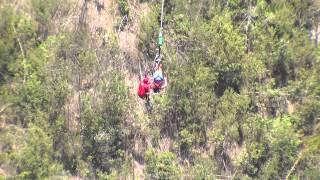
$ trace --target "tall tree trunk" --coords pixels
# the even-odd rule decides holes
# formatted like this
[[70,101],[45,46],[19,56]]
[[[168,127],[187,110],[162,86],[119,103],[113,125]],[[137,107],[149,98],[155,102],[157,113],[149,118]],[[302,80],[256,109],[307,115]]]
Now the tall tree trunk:
[[319,35],[320,34],[319,31],[319,17],[315,17],[315,46],[318,47],[318,43]]

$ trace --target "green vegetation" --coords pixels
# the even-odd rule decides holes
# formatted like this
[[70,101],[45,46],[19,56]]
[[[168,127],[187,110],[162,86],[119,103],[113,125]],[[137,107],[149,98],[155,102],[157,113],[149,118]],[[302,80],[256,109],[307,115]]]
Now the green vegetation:
[[146,179],[176,179],[179,177],[180,173],[179,167],[178,167],[176,162],[177,160],[176,156],[173,153],[169,152],[155,153],[154,150],[150,149],[146,151],[146,158],[145,156],[146,164]]
[[[123,179],[127,178],[164,179],[320,179],[320,72],[318,39],[314,31],[318,31],[320,5],[317,1],[285,0],[272,1],[268,0],[192,0],[187,2],[183,0],[166,0],[164,29],[165,41],[162,49],[165,74],[169,77],[169,85],[165,91],[152,97],[152,112],[145,111],[135,96],[136,90],[132,88],[133,81],[139,74],[134,64],[140,62],[142,67],[147,67],[156,54],[156,44],[159,27],[160,1],[141,0],[132,4],[126,0],[116,0],[115,14],[106,7],[100,10],[116,16],[115,21],[130,13],[130,17],[121,33],[131,33],[139,38],[138,50],[130,47],[139,57],[132,56],[122,48],[118,28],[108,31],[101,27],[94,29],[90,26],[87,18],[91,0],[77,6],[74,1],[28,0],[20,4],[15,1],[0,3],[0,179],[66,179],[72,176],[87,179]],[[149,7],[149,11],[139,13],[138,7],[142,4]],[[132,29],[140,31],[133,33]]]
[[127,0],[118,0],[118,4],[121,16],[129,15],[129,6]]

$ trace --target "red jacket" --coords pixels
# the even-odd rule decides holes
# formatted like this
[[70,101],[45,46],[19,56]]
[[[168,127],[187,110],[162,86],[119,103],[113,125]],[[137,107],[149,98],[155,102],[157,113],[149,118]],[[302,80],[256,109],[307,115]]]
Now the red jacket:
[[147,96],[150,92],[150,79],[147,77],[145,77],[142,81],[141,80],[139,84],[138,93],[139,97],[143,98],[143,97]]
[[149,93],[150,91],[150,79],[147,77],[146,76],[143,80],[143,86],[145,89],[146,93]]

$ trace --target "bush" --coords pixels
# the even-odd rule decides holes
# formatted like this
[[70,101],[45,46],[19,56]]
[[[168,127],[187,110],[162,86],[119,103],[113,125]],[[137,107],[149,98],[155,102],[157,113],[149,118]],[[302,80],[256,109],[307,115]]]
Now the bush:
[[121,16],[129,15],[129,6],[127,0],[118,0],[119,11],[120,11]]
[[176,165],[177,159],[174,153],[168,152],[156,153],[153,149],[149,149],[146,153],[145,157],[146,161],[146,178],[149,179],[177,179],[180,175],[180,170],[177,164]]

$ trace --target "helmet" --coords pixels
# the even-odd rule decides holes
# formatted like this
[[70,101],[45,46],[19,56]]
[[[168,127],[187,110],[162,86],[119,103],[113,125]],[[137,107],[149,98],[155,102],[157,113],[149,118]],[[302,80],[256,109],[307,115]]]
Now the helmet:
[[144,83],[148,83],[149,81],[149,79],[146,75],[145,78],[143,80]]

